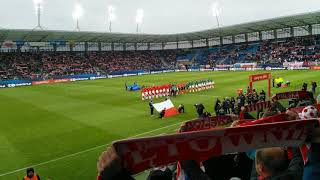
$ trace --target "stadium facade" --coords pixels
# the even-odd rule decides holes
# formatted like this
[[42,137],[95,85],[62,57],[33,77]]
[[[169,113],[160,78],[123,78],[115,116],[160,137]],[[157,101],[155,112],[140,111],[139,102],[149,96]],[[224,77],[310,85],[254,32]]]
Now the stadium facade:
[[291,16],[281,17],[260,21],[230,26],[221,28],[189,33],[160,35],[156,34],[133,34],[111,33],[85,32],[66,31],[26,30],[0,29],[0,36],[1,52],[21,52],[50,51],[65,52],[72,51],[77,52],[98,51],[131,51],[154,50],[182,49],[211,47],[231,44],[288,38],[293,37],[316,35],[320,34],[320,12],[314,12],[310,13],[302,14]]

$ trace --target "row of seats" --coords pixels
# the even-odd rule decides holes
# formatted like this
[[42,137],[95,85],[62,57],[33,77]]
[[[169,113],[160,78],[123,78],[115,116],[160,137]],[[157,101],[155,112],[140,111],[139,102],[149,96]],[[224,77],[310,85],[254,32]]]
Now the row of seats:
[[153,51],[95,52],[45,52],[37,53],[33,52],[25,53],[0,53],[0,79],[23,79],[46,78],[69,75],[92,73],[108,73],[128,71],[135,71],[140,70],[145,71],[163,69],[172,69],[180,67],[179,65],[182,61],[190,68],[198,68],[202,65],[209,65],[212,67],[218,64],[230,64],[250,62],[256,62],[262,64],[282,64],[283,62],[298,61],[316,61],[320,60],[320,36],[310,36],[306,37],[301,37],[278,40],[278,41],[271,40],[260,42],[233,44],[208,48],[183,49],[173,50]]

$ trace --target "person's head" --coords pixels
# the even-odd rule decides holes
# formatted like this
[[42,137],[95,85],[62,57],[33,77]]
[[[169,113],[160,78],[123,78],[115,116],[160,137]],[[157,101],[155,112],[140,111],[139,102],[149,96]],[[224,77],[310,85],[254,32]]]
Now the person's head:
[[247,109],[243,106],[240,108],[242,109],[240,110],[245,112],[246,110]]
[[287,121],[297,120],[300,119],[300,118],[298,114],[299,113],[294,112],[296,111],[287,110],[286,113],[286,117],[285,117]]
[[147,180],[171,180],[172,178],[172,173],[171,171],[166,169],[165,171],[161,170],[157,170],[151,171],[148,177],[147,176]]
[[279,174],[287,170],[288,164],[288,159],[286,151],[281,148],[277,147],[275,148],[269,148],[257,150],[256,154],[256,158],[255,162],[256,168],[257,173],[264,178],[265,178]]
[[32,178],[34,175],[34,169],[33,168],[29,168],[26,170],[27,176],[27,177]]
[[262,118],[264,118],[276,115],[277,114],[279,113],[276,111],[267,111],[263,114]]

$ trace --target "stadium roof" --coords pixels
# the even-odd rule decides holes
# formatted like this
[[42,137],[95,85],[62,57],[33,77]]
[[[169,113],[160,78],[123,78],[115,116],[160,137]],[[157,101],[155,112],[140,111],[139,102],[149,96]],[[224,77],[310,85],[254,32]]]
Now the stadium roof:
[[137,34],[115,33],[91,32],[62,31],[42,30],[24,30],[4,29],[0,29],[0,42],[7,40],[17,41],[40,42],[44,42],[62,40],[72,42],[105,42],[128,43],[141,43],[148,42],[153,43],[166,42],[187,41],[219,37],[224,36],[228,36],[261,31],[265,31],[290,27],[295,27],[316,24],[320,24],[320,11],[315,12],[289,16],[281,17],[265,20],[229,26],[221,28],[207,30],[195,32],[176,34],[168,34],[164,35],[156,34]]

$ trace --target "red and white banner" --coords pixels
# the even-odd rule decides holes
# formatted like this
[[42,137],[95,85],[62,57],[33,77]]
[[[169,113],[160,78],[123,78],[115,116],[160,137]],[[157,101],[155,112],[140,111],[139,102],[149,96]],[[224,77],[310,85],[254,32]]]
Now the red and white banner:
[[231,116],[225,115],[227,116],[215,116],[207,118],[202,119],[198,119],[185,122],[181,125],[179,133],[180,132],[189,132],[193,131],[206,130],[214,128],[218,126],[222,126],[230,123],[234,121],[232,120],[236,120],[239,118],[236,116]]
[[292,68],[299,68],[303,66],[303,62],[293,61],[295,62],[285,62],[283,63],[283,67]]
[[258,81],[267,80],[271,78],[271,74],[269,73],[263,73],[265,74],[261,74],[251,75],[250,78],[250,82],[254,82]]
[[271,123],[287,121],[286,116],[286,114],[284,113],[280,113],[282,114],[277,114],[273,116],[268,117],[256,120],[249,120],[251,121],[247,120],[246,122],[246,120],[242,121],[242,123],[238,126],[247,126],[260,124]]
[[291,121],[240,127],[233,128],[215,129],[211,130],[177,134],[171,135],[136,139],[132,139],[115,142],[112,144],[121,160],[123,167],[133,174],[135,174],[151,168],[158,167],[179,161],[194,159],[198,161],[203,161],[213,156],[218,156],[225,154],[239,152],[245,152],[249,150],[270,147],[293,146],[299,146],[303,144],[310,132],[310,128],[314,127],[318,124],[318,120],[306,120],[304,121],[299,120],[295,121]]
[[235,65],[231,65],[221,64],[222,65],[217,65],[214,67],[219,68],[231,68]]
[[2,47],[7,48],[11,48],[16,47],[16,43],[11,40],[6,40],[2,43]]
[[246,108],[248,112],[257,111],[258,109],[262,109],[269,108],[271,106],[271,102],[270,101],[266,101],[264,102],[260,102],[253,104],[244,106],[246,107],[244,108]]
[[288,92],[280,93],[276,94],[272,99],[274,100],[291,99],[311,99],[312,97],[312,93],[310,94],[309,92],[305,91],[291,91],[293,92]]
[[35,81],[32,82],[32,85],[36,85],[47,84],[60,83],[65,82],[69,82],[72,80],[70,79],[51,79],[49,80]]
[[153,105],[153,106],[159,113],[164,110],[165,110],[165,112],[164,117],[168,117],[179,114],[177,110],[174,106],[170,99],[163,102],[154,104]]

